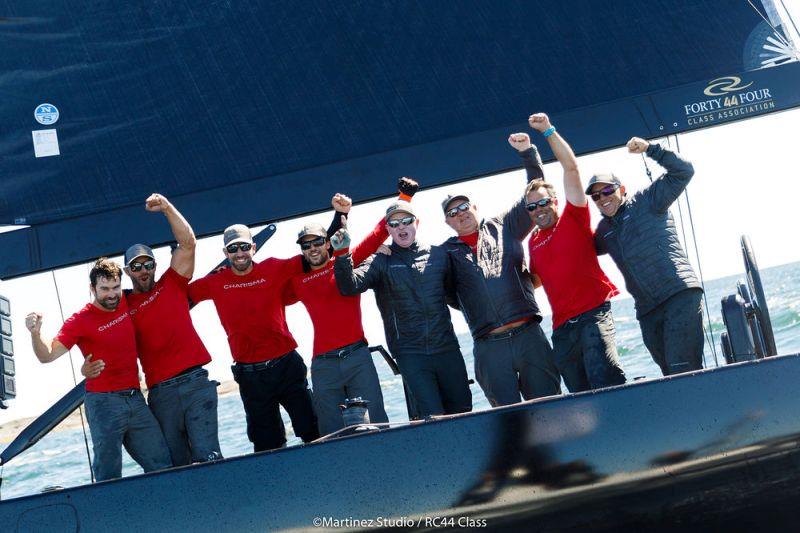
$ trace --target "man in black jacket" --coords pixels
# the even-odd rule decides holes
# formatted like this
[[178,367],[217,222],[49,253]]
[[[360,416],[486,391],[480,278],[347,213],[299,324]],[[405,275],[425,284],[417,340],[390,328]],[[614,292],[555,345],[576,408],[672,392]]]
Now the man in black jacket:
[[[450,266],[446,252],[441,247],[422,245],[415,240],[418,223],[411,204],[404,201],[397,201],[389,207],[386,214],[386,228],[392,238],[391,255],[376,254],[354,270],[350,254],[338,256],[334,264],[335,278],[341,294],[346,296],[361,293],[371,288],[375,290],[377,303],[384,323],[385,335],[389,349],[396,359],[403,377],[411,392],[420,417],[465,412],[472,410],[472,402],[465,365],[453,328],[447,303],[450,280]],[[348,248],[349,238],[345,227],[330,239],[336,250]]]
[[[540,326],[541,316],[535,299],[532,279],[526,267],[522,243],[534,226],[527,209],[524,195],[520,195],[510,210],[492,218],[484,219],[479,218],[476,204],[464,195],[448,196],[442,204],[446,223],[458,234],[443,243],[453,268],[458,307],[462,311],[471,331],[474,341],[475,375],[491,405],[498,406],[560,393],[560,380],[552,359],[552,350]],[[522,155],[528,175],[528,181],[543,177],[541,162],[535,147],[528,142],[523,145],[512,137],[508,141]]]
[[627,289],[634,299],[644,343],[664,375],[668,375],[701,369],[704,338],[702,323],[702,288],[679,241],[674,221],[668,209],[685,189],[694,173],[692,165],[673,152],[635,136],[627,144],[629,152],[635,154],[645,153],[668,171],[648,186],[629,197],[619,178],[613,174],[600,174],[592,177],[586,190],[603,216],[595,232],[595,245],[598,255],[609,253],[623,275]]

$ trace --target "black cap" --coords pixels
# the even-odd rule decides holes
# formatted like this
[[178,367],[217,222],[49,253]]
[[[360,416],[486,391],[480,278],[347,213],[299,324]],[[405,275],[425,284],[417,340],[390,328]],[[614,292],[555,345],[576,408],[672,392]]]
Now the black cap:
[[591,190],[594,185],[599,183],[604,184],[614,185],[618,187],[622,185],[620,180],[617,176],[612,173],[607,173],[605,174],[597,174],[593,176],[589,181],[585,193],[587,195],[591,194]]

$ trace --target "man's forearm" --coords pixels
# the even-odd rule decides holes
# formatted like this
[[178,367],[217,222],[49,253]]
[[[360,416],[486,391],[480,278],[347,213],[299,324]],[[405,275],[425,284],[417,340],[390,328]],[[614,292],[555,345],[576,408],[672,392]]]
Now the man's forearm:
[[578,171],[578,163],[575,155],[568,143],[560,136],[558,132],[555,132],[550,135],[547,138],[548,143],[554,155],[561,165],[565,172],[574,171]]
[[531,145],[531,147],[518,153],[523,160],[523,162],[526,172],[528,182],[532,181],[535,179],[544,179],[544,175],[542,167],[541,159],[539,155],[538,150],[535,145]]
[[174,237],[180,247],[185,250],[194,250],[196,243],[195,235],[189,223],[183,216],[172,204],[163,211],[169,223]]
[[39,334],[32,334],[31,337],[33,350],[38,359],[43,363],[49,363],[56,359],[58,356],[53,354],[51,347],[53,342],[46,343]]

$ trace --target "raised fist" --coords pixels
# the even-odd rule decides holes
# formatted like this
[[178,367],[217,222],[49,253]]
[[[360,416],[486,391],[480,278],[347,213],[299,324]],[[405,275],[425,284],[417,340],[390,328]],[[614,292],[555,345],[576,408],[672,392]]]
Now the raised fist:
[[154,212],[163,212],[171,205],[167,198],[157,193],[153,193],[147,198],[145,207],[147,211]]
[[413,179],[409,177],[402,177],[398,179],[398,192],[409,197],[413,197],[415,193],[419,190],[419,186],[418,182]]
[[39,334],[41,329],[43,314],[35,312],[31,312],[26,316],[25,323],[27,329],[33,334]]
[[523,152],[531,147],[531,143],[529,135],[525,133],[514,133],[509,136],[508,140],[509,144],[519,152]]
[[551,124],[549,118],[546,114],[542,113],[537,113],[532,115],[528,118],[528,122],[531,127],[532,128],[542,133],[551,127]]
[[350,244],[350,238],[349,233],[347,230],[347,221],[346,217],[342,216],[341,219],[341,227],[335,234],[330,237],[330,242],[333,248],[337,251],[349,248]]
[[84,362],[81,368],[81,373],[84,377],[89,378],[95,378],[104,370],[105,364],[103,360],[92,361],[93,354],[88,354],[85,358]]
[[628,141],[627,146],[629,153],[638,154],[646,152],[649,146],[649,142],[641,138],[637,137],[633,137]]
[[336,193],[333,197],[331,203],[332,206],[335,211],[343,213],[349,213],[352,206],[352,199],[345,195],[340,193]]

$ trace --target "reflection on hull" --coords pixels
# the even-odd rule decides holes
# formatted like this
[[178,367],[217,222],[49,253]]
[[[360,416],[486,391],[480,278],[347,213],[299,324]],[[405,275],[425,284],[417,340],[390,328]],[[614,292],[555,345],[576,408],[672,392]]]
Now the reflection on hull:
[[314,529],[314,522],[366,530],[389,524],[465,527],[465,520],[484,520],[491,529],[616,531],[628,527],[655,529],[696,528],[785,528],[794,523],[800,486],[800,402],[794,390],[800,379],[800,355],[790,355],[563,397],[542,400],[309,445],[6,501],[0,505],[2,530],[24,530],[42,526],[60,531],[135,531],[144,522],[153,530],[248,531]]

